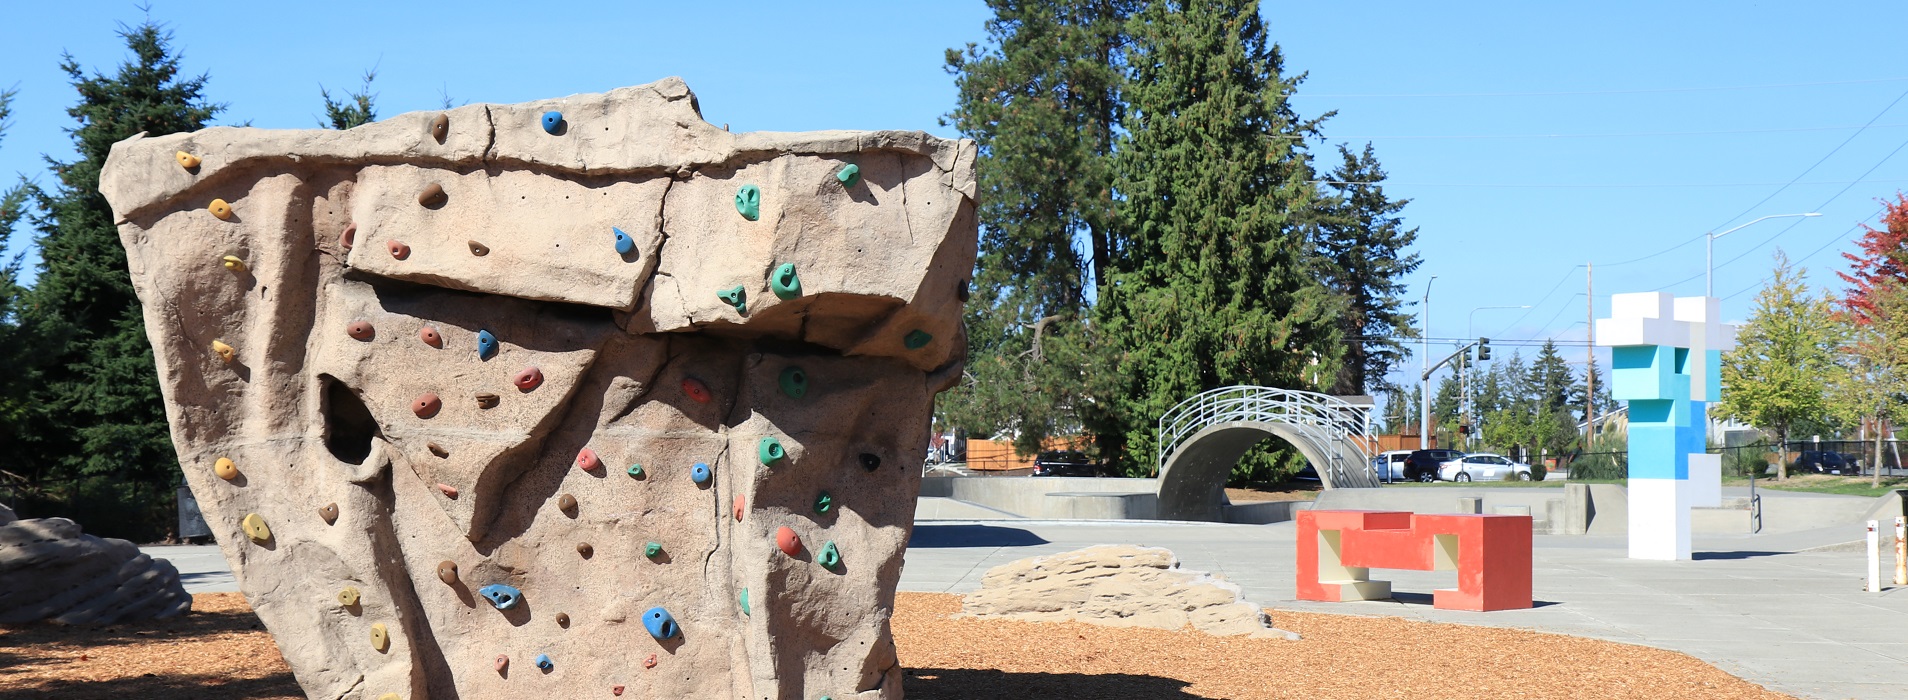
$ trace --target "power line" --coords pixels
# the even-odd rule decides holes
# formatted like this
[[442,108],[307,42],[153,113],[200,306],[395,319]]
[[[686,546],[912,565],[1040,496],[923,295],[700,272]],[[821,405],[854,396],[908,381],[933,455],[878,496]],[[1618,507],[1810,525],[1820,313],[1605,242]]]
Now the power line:
[[[1821,246],[1807,254],[1791,262],[1799,263],[1816,255],[1836,244],[1848,240],[1844,237],[1860,229],[1868,220],[1864,219],[1845,231],[1831,238]],[[1760,288],[1770,280],[1771,276],[1765,276],[1749,286],[1722,298],[1727,300],[1756,289]],[[1876,212],[1877,215],[1886,211],[1886,207]]]
[[1908,90],[1905,90],[1881,110],[1874,115],[1867,123],[1824,156],[1795,177],[1790,183],[1784,185],[1741,212],[1711,229],[1720,228],[1746,215],[1769,201],[1805,176],[1841,150],[1905,98],[1908,98]]
[[1345,98],[1423,98],[1573,96],[1636,94],[1654,94],[1684,92],[1703,92],[1869,84],[1908,81],[1908,77],[1858,80],[1733,86],[1716,86],[1579,91],[1495,92],[1461,93],[1295,93],[1290,97]]
[[1540,300],[1528,309],[1495,335],[1501,335],[1521,322],[1551,297],[1562,284],[1572,278],[1575,270],[1581,268],[1581,265],[1576,265],[1566,272]]

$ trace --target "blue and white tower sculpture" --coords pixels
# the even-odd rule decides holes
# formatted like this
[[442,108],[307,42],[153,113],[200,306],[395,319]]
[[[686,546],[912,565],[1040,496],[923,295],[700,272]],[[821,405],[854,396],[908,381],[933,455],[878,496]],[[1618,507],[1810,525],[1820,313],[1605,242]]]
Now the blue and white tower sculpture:
[[1720,455],[1705,454],[1706,404],[1720,400],[1720,355],[1735,345],[1735,328],[1719,322],[1719,300],[1712,297],[1675,297],[1659,292],[1612,295],[1612,317],[1596,320],[1596,344],[1612,348],[1611,390],[1613,398],[1628,402],[1628,547],[1630,559],[1686,560],[1691,558],[1690,508],[1720,506]]

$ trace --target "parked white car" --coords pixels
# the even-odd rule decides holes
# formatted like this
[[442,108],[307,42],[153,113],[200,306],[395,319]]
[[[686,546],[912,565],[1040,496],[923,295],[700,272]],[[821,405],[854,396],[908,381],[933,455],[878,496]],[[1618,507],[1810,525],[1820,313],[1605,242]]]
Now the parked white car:
[[1463,482],[1476,481],[1500,481],[1513,474],[1511,478],[1521,481],[1533,480],[1531,465],[1515,462],[1501,455],[1490,453],[1475,453],[1467,455],[1461,459],[1443,463],[1440,468],[1439,476],[1440,480]]
[[1383,452],[1373,458],[1372,464],[1377,477],[1381,482],[1405,481],[1405,467],[1407,459],[1412,452],[1411,450],[1393,450]]

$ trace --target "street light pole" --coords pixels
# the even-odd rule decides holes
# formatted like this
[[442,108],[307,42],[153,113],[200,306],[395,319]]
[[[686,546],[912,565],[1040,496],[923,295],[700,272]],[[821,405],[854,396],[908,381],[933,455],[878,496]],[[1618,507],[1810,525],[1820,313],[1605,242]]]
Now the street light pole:
[[1421,312],[1421,361],[1422,365],[1420,395],[1421,400],[1420,413],[1420,449],[1430,449],[1429,420],[1429,389],[1428,382],[1429,360],[1428,342],[1429,336],[1428,330],[1429,300],[1431,287],[1437,276],[1433,275],[1427,282]]
[[1705,296],[1714,296],[1713,283],[1713,244],[1715,239],[1720,238],[1729,234],[1765,220],[1780,218],[1811,217],[1818,217],[1822,215],[1818,212],[1808,212],[1810,213],[1771,215],[1761,217],[1719,233],[1712,233],[1706,234],[1706,270],[1705,277],[1706,283]]

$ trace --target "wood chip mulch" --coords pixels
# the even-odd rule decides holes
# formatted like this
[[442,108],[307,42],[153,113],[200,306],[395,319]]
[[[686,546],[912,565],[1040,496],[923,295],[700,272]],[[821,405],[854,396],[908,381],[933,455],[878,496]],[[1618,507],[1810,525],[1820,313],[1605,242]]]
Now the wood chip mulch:
[[[910,699],[1039,698],[1054,700],[1188,698],[1754,698],[1786,698],[1677,652],[1545,633],[1404,620],[1273,611],[1275,625],[1304,635],[1301,641],[1220,638],[1188,630],[1176,632],[1067,623],[1031,623],[951,618],[961,607],[958,595],[899,593],[893,625]],[[0,626],[0,698],[181,700],[294,699],[302,696],[270,637],[238,593],[195,595],[194,613],[179,619],[95,627],[40,624]]]

